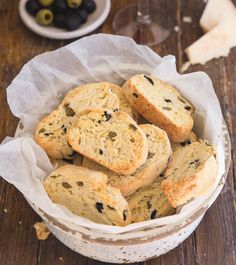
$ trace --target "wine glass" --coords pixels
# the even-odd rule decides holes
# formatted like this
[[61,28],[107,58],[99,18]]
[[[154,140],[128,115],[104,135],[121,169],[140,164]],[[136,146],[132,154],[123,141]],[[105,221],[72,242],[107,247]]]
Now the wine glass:
[[132,4],[128,6],[121,9],[116,15],[113,21],[113,28],[116,34],[128,36],[134,39],[137,43],[146,45],[151,46],[156,45],[164,41],[170,34],[174,27],[172,22],[169,16],[162,9],[158,7],[158,0],[155,1],[156,4],[152,4],[149,0],[138,0],[136,4]]

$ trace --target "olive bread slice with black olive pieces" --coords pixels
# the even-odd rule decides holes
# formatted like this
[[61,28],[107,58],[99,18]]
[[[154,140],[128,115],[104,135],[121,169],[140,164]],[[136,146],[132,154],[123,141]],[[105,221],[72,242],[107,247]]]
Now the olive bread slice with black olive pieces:
[[67,208],[73,213],[86,218],[97,223],[120,226],[124,226],[130,223],[131,219],[130,211],[127,202],[121,194],[119,190],[107,184],[107,177],[104,173],[73,165],[65,165],[55,170],[45,179],[44,184],[45,189],[52,201],[61,205]]
[[148,155],[148,143],[144,132],[129,115],[121,111],[115,112],[110,112],[104,109],[88,109],[81,114],[78,120],[70,129],[68,133],[68,141],[74,150],[104,166],[115,172],[126,175],[134,173],[136,169],[145,163]]
[[177,89],[170,84],[159,79],[153,76],[147,76],[143,74],[139,74],[132,77],[125,82],[123,86],[124,92],[131,105],[150,122],[165,130],[170,138],[172,142],[183,142],[188,136],[194,124],[193,117],[194,107],[185,99],[181,95]]
[[171,215],[175,213],[175,209],[169,203],[167,198],[161,189],[161,182],[163,181],[163,177],[157,177],[151,185],[141,188],[133,194],[127,198],[128,203],[131,211],[132,221],[133,223],[138,222],[145,221],[162,217]]
[[163,130],[159,128],[154,125],[148,124],[142,124],[144,125],[139,125],[146,135],[148,142],[148,157],[145,163],[134,172],[133,174],[126,176],[118,174],[106,168],[99,164],[94,161],[84,157],[82,164],[84,166],[91,169],[104,172],[108,177],[108,183],[113,186],[120,189],[121,193],[125,196],[129,196],[141,187],[151,184],[156,177],[163,172],[167,165],[169,159],[171,155],[171,148],[169,140],[167,134]]
[[112,90],[100,83],[95,83],[91,84],[87,84],[74,89],[70,91],[59,106],[57,110],[55,110],[50,114],[41,120],[37,126],[35,133],[35,139],[38,144],[42,147],[51,158],[58,159],[73,159],[73,156],[75,153],[68,143],[67,140],[67,132],[70,127],[78,118],[79,113],[85,109],[89,107],[107,108],[108,109],[114,111],[119,109],[119,100],[116,94],[111,91]]
[[172,159],[164,173],[164,179],[161,185],[163,191],[167,197],[170,203],[174,208],[185,203],[192,198],[195,198],[208,192],[212,187],[216,179],[217,175],[218,168],[217,163],[215,156],[215,151],[214,147],[207,142],[202,140],[198,141],[179,149],[173,153]]

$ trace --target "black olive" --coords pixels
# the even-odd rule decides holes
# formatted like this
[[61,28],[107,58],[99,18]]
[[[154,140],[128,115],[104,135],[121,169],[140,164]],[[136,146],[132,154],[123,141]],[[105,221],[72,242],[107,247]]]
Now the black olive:
[[165,102],[169,103],[173,102],[169,99],[165,99],[164,98]]
[[153,86],[154,84],[153,80],[149,77],[145,75],[144,76]]
[[26,9],[29,14],[33,16],[37,15],[36,14],[42,7],[37,0],[30,0],[26,2]]
[[126,210],[124,210],[123,213],[123,219],[125,222],[127,218],[126,214]]
[[99,154],[103,155],[103,152],[100,148],[99,150]]
[[96,202],[96,208],[98,211],[98,212],[102,213],[103,208],[104,210],[103,203],[97,202]]
[[155,210],[157,209],[153,210],[150,216],[151,219],[155,219],[156,218],[157,210]]
[[77,29],[81,26],[82,22],[82,21],[81,17],[76,14],[70,14],[72,15],[67,15],[66,22],[66,26],[67,30],[72,31]]
[[189,111],[191,110],[191,107],[190,106],[186,106],[185,109]]
[[84,0],[81,6],[81,8],[83,8],[88,12],[86,13],[90,14],[96,10],[96,3],[92,0]]
[[84,23],[86,22],[88,17],[88,13],[85,8],[80,8],[76,10],[76,14],[80,16],[83,24]]
[[104,111],[104,115],[102,116],[105,116],[106,119],[104,120],[107,121],[113,116],[111,114],[106,111]]
[[68,8],[66,0],[55,0],[53,3],[53,7],[56,12],[65,12]]
[[132,94],[132,95],[137,98],[138,98],[138,95],[135,93]]
[[55,27],[60,28],[65,28],[66,26],[66,18],[65,14],[59,13],[55,13],[54,18],[54,23]]

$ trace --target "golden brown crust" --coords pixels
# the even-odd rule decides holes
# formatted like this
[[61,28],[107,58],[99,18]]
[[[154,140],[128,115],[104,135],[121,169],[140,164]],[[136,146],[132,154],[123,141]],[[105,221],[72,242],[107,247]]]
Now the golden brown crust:
[[188,136],[193,126],[193,120],[190,116],[186,116],[187,122],[183,125],[179,126],[168,119],[168,118],[163,111],[160,111],[157,105],[152,104],[149,99],[142,94],[134,83],[133,84],[132,79],[127,80],[123,86],[124,91],[127,98],[130,102],[130,104],[150,122],[164,129],[167,133],[170,138],[173,142],[181,142],[185,140]]
[[185,203],[191,199],[207,193],[211,189],[214,184],[217,174],[218,167],[217,162],[214,156],[214,148],[207,143],[203,141],[199,141],[177,150],[174,154],[173,157],[164,173],[164,179],[161,184],[161,188],[167,197],[170,203],[174,208]]

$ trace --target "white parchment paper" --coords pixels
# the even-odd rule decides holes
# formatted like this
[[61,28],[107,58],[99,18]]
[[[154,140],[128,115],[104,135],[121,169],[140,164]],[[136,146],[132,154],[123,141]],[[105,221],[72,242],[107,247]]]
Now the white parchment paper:
[[51,202],[44,189],[42,183],[44,179],[53,169],[52,165],[43,149],[34,142],[33,137],[35,127],[41,118],[52,111],[59,103],[65,93],[78,85],[89,82],[107,81],[120,84],[133,75],[139,73],[152,74],[171,83],[179,89],[184,96],[196,106],[195,121],[195,129],[200,137],[204,137],[217,147],[217,158],[219,165],[219,171],[215,188],[225,169],[223,144],[221,136],[222,124],[222,116],[220,106],[209,77],[203,71],[184,75],[179,75],[176,70],[175,56],[167,56],[162,58],[147,47],[138,45],[130,38],[103,34],[96,34],[79,40],[60,49],[37,56],[28,62],[7,89],[7,100],[13,114],[22,120],[24,127],[20,137],[16,138],[7,137],[0,146],[0,175],[7,181],[11,183],[29,200],[49,215],[76,224],[108,233],[117,233],[166,224],[172,224],[180,220],[199,207],[204,200],[209,197],[210,193],[192,201],[180,209],[176,215],[134,224],[124,227],[116,227],[98,224],[73,214],[65,208]]

